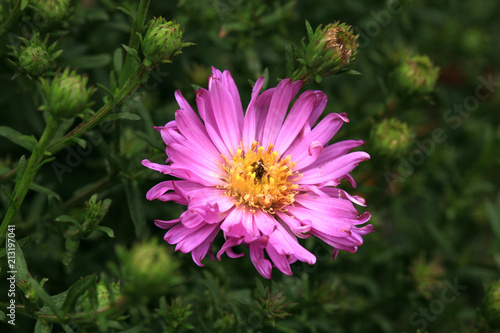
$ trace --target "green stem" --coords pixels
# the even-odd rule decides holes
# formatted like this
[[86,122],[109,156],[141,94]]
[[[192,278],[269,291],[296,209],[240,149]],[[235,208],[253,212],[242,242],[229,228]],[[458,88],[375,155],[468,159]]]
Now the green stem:
[[11,26],[17,19],[21,13],[20,7],[21,3],[21,0],[17,0],[9,16],[0,26],[0,35],[3,35],[5,32],[9,30]]
[[5,241],[5,234],[9,224],[13,224],[14,219],[18,212],[31,185],[36,175],[38,170],[43,163],[46,150],[51,140],[55,134],[59,126],[59,121],[50,114],[45,129],[38,143],[35,147],[20,181],[16,184],[13,193],[13,197],[9,207],[0,227],[0,246]]

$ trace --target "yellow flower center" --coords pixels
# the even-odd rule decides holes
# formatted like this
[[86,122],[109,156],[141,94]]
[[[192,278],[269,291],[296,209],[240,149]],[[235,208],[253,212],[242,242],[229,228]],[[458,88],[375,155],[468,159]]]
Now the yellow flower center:
[[292,184],[292,180],[296,180],[300,176],[298,172],[292,171],[297,163],[291,161],[291,157],[287,156],[281,159],[279,154],[275,151],[272,143],[268,146],[267,150],[254,141],[251,148],[244,153],[240,148],[233,157],[231,161],[224,157],[226,163],[222,167],[226,172],[228,176],[224,180],[228,183],[222,187],[227,190],[227,195],[234,197],[236,205],[243,204],[248,207],[253,211],[258,208],[266,212],[271,213],[281,210],[286,206],[291,205],[294,201],[294,197],[297,192],[298,184]]

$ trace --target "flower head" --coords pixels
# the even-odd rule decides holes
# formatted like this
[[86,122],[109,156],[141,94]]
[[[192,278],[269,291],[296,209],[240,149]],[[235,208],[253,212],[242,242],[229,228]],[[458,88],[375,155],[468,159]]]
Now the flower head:
[[50,82],[41,78],[42,89],[46,98],[46,103],[39,108],[42,110],[48,111],[58,117],[65,118],[69,118],[73,117],[86,108],[92,105],[93,102],[90,99],[92,95],[96,90],[94,87],[87,88],[88,77],[84,75],[82,76],[76,73],[76,71],[70,71],[68,67],[62,72],[55,76]]
[[212,248],[215,237],[222,232],[225,242],[217,253],[218,260],[225,252],[231,259],[245,255],[233,250],[240,245],[248,246],[250,258],[261,275],[270,279],[273,265],[288,276],[292,274],[290,264],[298,260],[312,264],[316,261],[315,256],[299,244],[298,238],[318,237],[333,247],[333,258],[337,256],[339,249],[355,253],[362,242],[362,236],[375,230],[371,225],[357,227],[370,219],[368,211],[359,215],[353,204],[365,205],[362,198],[351,195],[336,187],[343,178],[356,185],[349,173],[360,162],[369,159],[369,154],[359,151],[347,153],[353,148],[362,144],[362,140],[351,140],[328,144],[343,123],[348,121],[346,114],[329,113],[314,127],[327,102],[327,96],[319,91],[307,91],[301,94],[287,113],[289,105],[301,87],[301,81],[282,80],[278,85],[259,94],[264,82],[263,77],[256,81],[248,107],[244,113],[236,85],[228,71],[221,72],[214,68],[207,89],[198,89],[196,101],[200,118],[178,90],[175,94],[180,109],[176,111],[175,120],[156,128],[161,134],[166,146],[167,159],[164,165],[143,160],[143,166],[182,179],[161,182],[147,192],[148,200],[172,201],[189,207],[179,218],[170,221],[156,220],[156,225],[168,230],[164,239],[183,253],[191,252],[194,262],[203,267],[201,261]]

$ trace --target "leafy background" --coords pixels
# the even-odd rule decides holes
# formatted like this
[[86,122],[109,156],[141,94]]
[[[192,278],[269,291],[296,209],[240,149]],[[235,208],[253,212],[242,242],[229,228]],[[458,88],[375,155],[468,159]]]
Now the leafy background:
[[[61,325],[54,319],[53,332],[83,332],[100,331],[119,332],[417,332],[492,332],[481,310],[486,287],[498,278],[500,258],[500,195],[499,189],[500,95],[495,85],[491,94],[466,113],[446,113],[476,97],[483,80],[499,81],[500,9],[497,0],[468,1],[268,1],[264,0],[152,1],[146,19],[161,16],[179,21],[185,29],[184,40],[198,44],[185,49],[172,63],[155,68],[148,81],[118,111],[135,114],[139,120],[119,120],[96,129],[81,154],[74,145],[56,154],[56,161],[71,168],[62,174],[50,163],[43,166],[34,182],[41,187],[30,192],[16,220],[16,239],[29,238],[21,248],[30,273],[38,282],[47,277],[43,289],[58,303],[72,285],[89,275],[87,289],[102,292],[99,296],[112,305],[130,282],[124,269],[133,244],[153,244],[169,255],[171,268],[155,267],[160,261],[149,262],[152,271],[168,271],[168,277],[156,291],[154,281],[147,287],[150,294],[119,309],[85,321],[70,320]],[[160,161],[163,157],[161,137],[151,127],[171,121],[177,106],[173,96],[177,88],[194,104],[194,88],[205,87],[211,66],[232,71],[245,106],[251,93],[251,82],[266,74],[269,88],[285,76],[285,48],[298,45],[305,34],[305,19],[314,27],[339,20],[353,26],[360,39],[359,55],[353,68],[363,75],[336,75],[306,88],[323,90],[329,97],[326,112],[347,112],[350,120],[333,140],[364,139],[372,160],[359,166],[353,173],[359,188],[342,187],[366,198],[376,232],[365,237],[365,243],[356,254],[343,253],[333,262],[328,248],[312,238],[303,244],[317,255],[317,265],[294,264],[292,278],[274,270],[272,281],[261,278],[247,256],[239,259],[224,258],[220,263],[205,259],[203,269],[195,265],[188,254],[174,253],[172,247],[162,241],[163,231],[154,226],[153,219],[174,219],[185,209],[175,204],[145,201],[145,192],[164,177],[141,166],[142,158]],[[90,84],[109,86],[109,75],[129,38],[131,23],[117,5],[136,13],[138,1],[85,0],[71,2],[75,13],[48,33],[63,52],[56,62],[58,68],[70,67],[88,75]],[[17,69],[3,57],[0,67],[0,124],[39,138],[44,126],[39,81],[21,77],[10,81]],[[402,59],[409,54],[428,55],[441,70],[435,91],[421,98],[411,99],[397,95],[393,72]],[[62,215],[83,220],[85,203],[95,193],[113,201],[101,225],[113,229],[114,239],[99,231],[81,240],[73,254],[68,248],[70,224],[55,220]],[[384,119],[392,118],[406,122],[415,134],[411,150],[389,161],[376,153],[377,142],[370,139],[370,130]],[[39,317],[49,320],[54,311],[39,291],[36,312],[17,310],[16,327],[20,332],[51,330]],[[7,193],[13,189],[15,179],[5,176],[28,151],[0,136],[0,182]],[[26,37],[43,28],[31,23],[33,9],[27,8],[13,33]],[[7,302],[6,260],[3,256],[0,283],[2,312]],[[96,311],[96,303],[87,309],[82,295],[67,313]],[[107,93],[101,90],[94,95],[95,107],[101,106]],[[441,129],[447,138],[441,142],[432,141],[434,129]],[[4,194],[0,198],[0,216],[10,204]],[[423,161],[406,166],[412,155],[424,156]],[[453,295],[450,284],[460,288],[453,301],[442,297]],[[2,0],[3,20],[10,1]],[[2,49],[14,42],[2,36]],[[417,143],[429,143],[427,154]],[[2,332],[13,327],[1,322]],[[18,305],[24,296],[18,291]]]

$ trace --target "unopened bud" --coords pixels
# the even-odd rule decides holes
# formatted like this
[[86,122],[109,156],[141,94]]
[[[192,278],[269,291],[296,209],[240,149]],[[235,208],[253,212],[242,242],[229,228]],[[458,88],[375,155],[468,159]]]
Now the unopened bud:
[[150,21],[147,31],[142,41],[142,49],[145,56],[145,62],[146,66],[150,66],[154,64],[171,62],[171,60],[181,53],[182,48],[193,45],[193,43],[187,43],[182,40],[182,37],[184,30],[180,25],[174,21],[167,21],[161,16]]
[[434,66],[428,56],[422,56],[418,55],[410,57],[406,59],[402,60],[400,64],[395,71],[394,74],[395,87],[397,91],[404,95],[415,96],[420,96],[428,94],[433,91],[439,75],[439,67]]
[[85,220],[83,224],[83,230],[85,234],[90,234],[99,224],[103,219],[107,213],[111,204],[111,199],[106,199],[103,201],[97,199],[98,195],[94,193],[88,202],[85,202],[86,206],[86,213]]
[[60,73],[53,78],[50,82],[42,78],[41,81],[44,94],[46,98],[46,103],[39,108],[51,113],[58,117],[69,118],[76,116],[80,112],[91,105],[90,97],[96,91],[95,87],[87,88],[88,77],[79,75],[74,71],[70,71],[67,67],[62,74]]
[[356,58],[358,45],[357,41],[358,36],[353,34],[352,27],[344,23],[337,22],[329,24],[322,28],[320,24],[313,34],[310,24],[306,22],[309,35],[309,43],[306,45],[303,43],[299,59],[297,57],[298,67],[293,74],[293,80],[302,80],[306,83],[313,80],[317,82],[321,81],[323,77],[333,75],[343,71]]
[[[48,37],[43,41],[39,39],[39,34],[35,34],[30,40],[24,38],[20,38],[24,45],[20,45],[19,47],[11,47],[12,51],[10,54],[16,58],[15,61],[10,61],[16,65],[21,73],[25,74],[30,78],[33,76],[40,76],[44,74],[52,68],[54,60],[62,53],[62,50],[54,52],[57,43],[53,43],[49,48],[47,45]],[[17,76],[16,74],[13,78]]]
[[385,119],[381,122],[373,127],[370,136],[371,145],[376,153],[383,156],[394,158],[401,154],[407,153],[412,144],[413,134],[406,123],[400,121],[394,118],[389,119]]
[[53,24],[58,23],[64,18],[68,15],[69,0],[31,0],[30,5],[37,9],[42,17],[47,20],[48,24]]
[[126,276],[129,280],[124,289],[124,293],[133,299],[142,299],[163,293],[169,289],[175,279],[173,271],[177,268],[177,264],[171,257],[164,246],[159,245],[155,240],[147,243],[142,243],[136,244],[129,252],[122,248],[118,248],[117,253],[123,264]]

